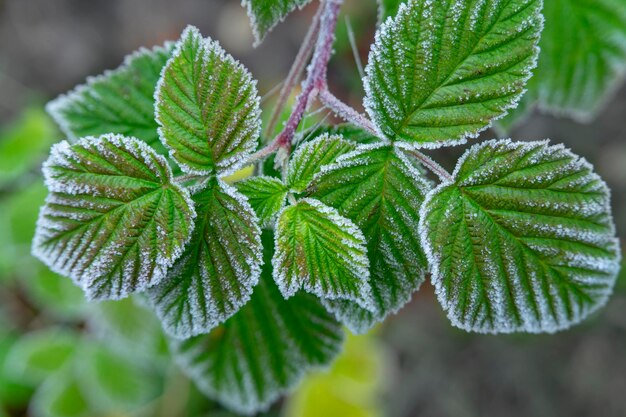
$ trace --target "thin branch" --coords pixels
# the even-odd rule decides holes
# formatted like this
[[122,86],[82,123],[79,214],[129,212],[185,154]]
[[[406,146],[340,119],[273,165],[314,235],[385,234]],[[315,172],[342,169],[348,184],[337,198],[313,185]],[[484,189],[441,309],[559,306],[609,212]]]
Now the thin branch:
[[289,155],[295,134],[311,101],[326,84],[326,75],[328,63],[331,57],[339,11],[343,0],[323,0],[320,6],[320,24],[318,36],[312,60],[308,68],[308,74],[303,84],[301,93],[297,97],[291,114],[280,134],[267,146],[255,154],[249,159],[249,163],[256,161],[282,149]]
[[290,96],[298,81],[301,77],[305,69],[307,62],[313,53],[316,41],[320,28],[321,15],[323,8],[320,7],[314,18],[310,27],[304,39],[301,47],[296,57],[288,75],[284,82],[277,102],[265,131],[265,137],[269,136],[274,132],[280,116]]
[[404,149],[408,154],[414,157],[424,166],[439,177],[440,180],[448,182],[452,182],[453,178],[451,174],[440,165],[429,157],[418,150],[414,150]]
[[319,94],[319,98],[323,105],[334,112],[338,116],[348,122],[363,128],[373,135],[379,137],[380,135],[373,123],[366,117],[350,106],[342,101],[334,95],[325,87]]

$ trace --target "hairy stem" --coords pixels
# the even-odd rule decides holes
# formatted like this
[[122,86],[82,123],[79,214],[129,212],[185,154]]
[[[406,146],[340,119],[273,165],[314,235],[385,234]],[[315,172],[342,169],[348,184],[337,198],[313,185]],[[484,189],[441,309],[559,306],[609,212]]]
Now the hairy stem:
[[324,88],[319,94],[319,98],[323,105],[335,113],[339,117],[366,130],[373,135],[378,137],[380,135],[372,122],[365,116],[360,113],[352,107],[342,101],[329,91],[328,88]]
[[319,17],[319,31],[312,60],[307,69],[307,76],[302,85],[302,90],[296,99],[292,112],[283,129],[270,144],[256,153],[249,159],[250,163],[256,161],[282,149],[288,154],[291,149],[292,141],[308,107],[319,91],[325,88],[326,82],[327,67],[332,53],[332,47],[335,37],[335,32],[339,13],[343,0],[323,0],[320,6]]
[[[378,129],[367,117],[339,99],[329,91],[327,84],[327,68],[331,57],[338,17],[343,0],[322,0],[320,7],[284,85],[276,108],[272,116],[267,132],[273,131],[288,98],[303,70],[306,61],[313,48],[313,56],[307,70],[307,76],[302,85],[302,90],[296,99],[292,112],[283,129],[271,143],[251,156],[248,163],[252,163],[265,158],[274,153],[279,152],[278,160],[284,171],[297,129],[301,122],[309,105],[314,99],[319,98],[323,105],[343,119],[364,129],[373,135],[379,137]],[[437,163],[426,155],[416,150],[405,150],[414,157],[425,167],[434,173],[443,181],[452,181],[451,175]]]
[[438,176],[441,181],[452,182],[453,178],[451,174],[440,165],[428,156],[417,150],[405,150],[408,154],[414,157],[425,167]]
[[[326,87],[319,93],[319,97],[324,106],[333,111],[338,116],[346,121],[364,129],[374,136],[379,137],[380,135],[374,124],[369,119],[347,104],[343,102],[335,96]],[[436,162],[426,155],[419,151],[415,150],[407,150],[407,153],[416,158],[421,164],[439,177],[443,181],[451,181],[452,177],[447,171]]]
[[316,41],[319,33],[322,8],[320,8],[316,14],[308,31],[303,41],[303,43],[295,59],[293,64],[280,92],[279,97],[268,124],[265,133],[266,138],[274,132],[280,116],[287,103],[290,95],[304,72],[307,62],[313,53]]

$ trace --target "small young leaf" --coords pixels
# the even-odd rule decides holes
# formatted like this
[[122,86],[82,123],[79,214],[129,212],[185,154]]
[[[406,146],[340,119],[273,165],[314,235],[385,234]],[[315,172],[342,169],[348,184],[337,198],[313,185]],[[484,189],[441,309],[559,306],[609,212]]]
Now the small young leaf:
[[533,332],[554,332],[579,322],[604,304],[612,289],[619,267],[619,244],[616,238],[609,203],[609,192],[605,184],[588,163],[561,146],[549,146],[547,142],[517,143],[505,140],[485,142],[468,150],[455,169],[453,182],[444,183],[430,193],[422,208],[420,228],[424,247],[431,260],[433,282],[439,299],[453,324],[467,330],[492,333],[522,331]]
[[46,183],[51,192],[41,210],[33,245],[33,253],[54,271],[71,278],[82,287],[90,299],[120,299],[133,292],[140,291],[160,282],[167,270],[182,252],[191,235],[195,213],[188,192],[172,182],[172,173],[165,159],[140,140],[114,135],[107,135],[99,138],[84,138],[74,145],[64,142],[54,146],[44,168]]
[[164,69],[156,91],[156,117],[161,138],[169,149],[172,156],[186,172],[202,174],[217,172],[223,175],[236,171],[256,147],[261,128],[260,104],[255,81],[247,70],[231,56],[225,53],[216,41],[204,39],[195,27],[189,26],[184,31]]
[[351,151],[355,148],[355,144],[343,140],[341,136],[332,136],[325,134],[318,138],[301,146],[293,155],[289,164],[286,178],[286,182],[290,189],[295,192],[303,192],[310,183],[313,178],[323,165],[327,165],[333,163],[338,157]]
[[391,140],[404,140],[423,147],[433,147],[456,144],[470,137],[475,137],[495,119],[503,116],[507,109],[515,106],[535,65],[538,52],[537,46],[542,20],[540,13],[541,0],[496,0],[488,2],[473,0],[411,0],[401,5],[395,18],[387,20],[379,30],[371,52],[364,82],[367,94],[365,104],[368,112],[384,136]]
[[249,414],[265,409],[280,395],[296,385],[303,375],[311,369],[326,365],[339,353],[343,338],[341,326],[325,310],[314,296],[301,292],[286,301],[273,281],[271,263],[273,243],[271,233],[264,232],[265,261],[262,278],[254,290],[251,300],[236,314],[209,334],[182,341],[171,340],[175,359],[204,393],[236,411]]
[[237,190],[247,197],[250,204],[259,218],[262,227],[272,227],[278,213],[284,206],[288,190],[281,180],[276,178],[264,176],[258,176],[247,179],[236,184]]
[[324,167],[311,186],[311,196],[338,210],[340,214],[352,220],[363,232],[367,241],[367,250],[370,266],[370,282],[374,303],[377,309],[375,315],[345,301],[325,301],[326,305],[354,332],[361,333],[366,331],[375,323],[382,320],[389,314],[394,313],[405,304],[423,281],[428,265],[422,249],[418,232],[418,210],[431,186],[423,174],[397,149],[388,144],[359,145],[356,151],[339,158],[336,164]]
[[297,8],[301,8],[308,4],[311,0],[242,0],[242,5],[246,7],[253,31],[256,46],[262,42],[267,33],[271,31],[278,23],[284,20],[286,16]]
[[364,308],[371,309],[372,305],[369,282],[369,263],[367,258],[364,235],[351,221],[341,216],[336,210],[313,199],[302,199],[295,204],[284,209],[279,216],[276,232],[276,252],[272,261],[275,279],[282,294],[287,298],[293,296],[298,290],[303,289],[322,298],[352,300]]
[[208,332],[237,312],[250,298],[253,288],[257,283],[261,271],[262,251],[258,221],[252,208],[244,197],[232,187],[224,183],[220,180],[216,180],[205,189],[196,193],[193,197],[198,215],[192,240],[179,260],[174,264],[163,283],[149,291],[149,296],[166,331],[175,337],[184,338]]
[[66,95],[62,95],[47,105],[47,109],[71,141],[84,137],[115,133],[130,137],[135,137],[144,141],[160,153],[167,154],[166,150],[160,142],[154,117],[154,93],[161,71],[171,54],[172,44],[167,43],[164,47],[156,47],[151,50],[143,48],[127,57],[120,67],[96,77],[89,78],[86,84],[78,87]]

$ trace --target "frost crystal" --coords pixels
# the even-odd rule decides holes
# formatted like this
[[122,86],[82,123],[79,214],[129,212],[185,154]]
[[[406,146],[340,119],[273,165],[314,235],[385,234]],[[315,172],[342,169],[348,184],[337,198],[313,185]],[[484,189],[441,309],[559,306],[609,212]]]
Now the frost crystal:
[[419,287],[428,268],[425,256],[422,252],[418,233],[419,209],[431,185],[424,176],[400,150],[386,144],[361,145],[354,151],[339,158],[335,164],[324,167],[311,186],[312,196],[333,207],[337,208],[340,214],[354,221],[366,237],[370,271],[370,282],[376,313],[367,312],[348,302],[338,301],[325,301],[328,308],[354,332],[361,333],[368,330],[372,325],[400,309]]

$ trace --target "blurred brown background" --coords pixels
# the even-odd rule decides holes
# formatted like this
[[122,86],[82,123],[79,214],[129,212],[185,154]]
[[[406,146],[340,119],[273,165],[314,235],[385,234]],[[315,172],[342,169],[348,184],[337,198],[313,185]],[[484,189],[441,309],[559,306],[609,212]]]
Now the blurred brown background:
[[[554,335],[487,336],[468,334],[451,327],[433,296],[430,285],[426,284],[406,309],[386,323],[379,337],[391,348],[394,366],[389,371],[390,385],[383,404],[391,417],[486,416],[626,416],[626,278],[622,276],[615,295],[605,309],[574,329]],[[83,82],[86,77],[118,66],[125,55],[141,46],[150,46],[177,37],[187,24],[197,25],[203,33],[219,40],[227,50],[241,60],[260,81],[261,94],[266,93],[286,75],[312,13],[311,7],[295,14],[273,32],[258,49],[251,48],[252,38],[245,12],[237,0],[0,0],[0,125],[13,121],[27,105],[41,103]],[[593,123],[583,125],[567,120],[536,114],[510,135],[517,140],[551,139],[563,143],[591,161],[613,190],[613,207],[620,236],[626,234],[626,89],[621,88]],[[331,69],[333,89],[358,108],[363,94],[344,30],[340,32],[337,50]],[[346,6],[359,43],[359,53],[365,62],[375,29],[376,9],[375,0],[351,0]],[[461,149],[436,152],[446,166],[451,168]],[[489,130],[484,137],[495,136]]]

